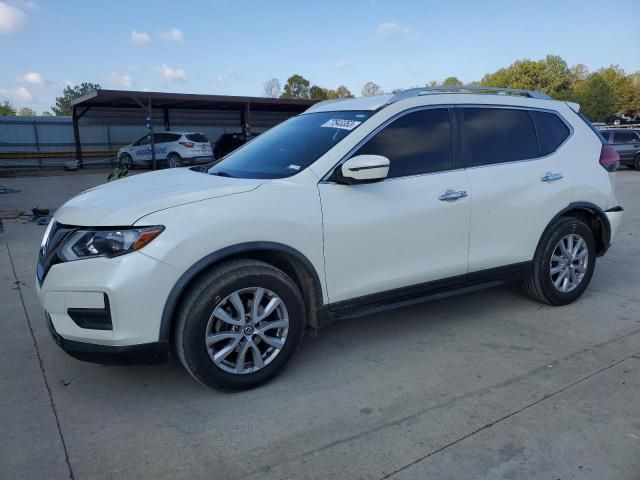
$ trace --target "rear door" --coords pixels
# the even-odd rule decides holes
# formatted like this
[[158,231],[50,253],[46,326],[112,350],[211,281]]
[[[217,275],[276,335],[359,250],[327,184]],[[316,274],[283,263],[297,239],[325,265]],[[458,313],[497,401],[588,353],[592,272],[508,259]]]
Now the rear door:
[[640,147],[640,140],[635,132],[631,130],[626,131],[620,130],[613,131],[613,143],[614,147],[618,152],[622,161],[628,162],[633,160]]
[[572,190],[569,170],[562,157],[562,145],[570,134],[570,127],[553,112],[494,106],[456,107],[461,136],[461,147],[470,183],[472,216],[471,223],[469,261],[469,274],[499,267],[522,268],[522,263],[532,259],[538,242],[549,221],[570,203]]

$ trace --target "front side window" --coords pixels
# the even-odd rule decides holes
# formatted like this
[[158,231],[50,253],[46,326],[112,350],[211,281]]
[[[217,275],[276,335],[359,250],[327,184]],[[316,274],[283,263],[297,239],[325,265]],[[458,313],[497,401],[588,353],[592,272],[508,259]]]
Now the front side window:
[[369,111],[337,111],[335,112],[322,112],[303,114],[290,119],[260,135],[228,155],[208,170],[209,174],[242,178],[274,179],[292,176],[305,169],[357,128],[373,114]]
[[465,107],[458,109],[461,129],[462,148],[468,164],[472,166],[489,165],[535,158],[539,156],[538,144],[535,129],[531,118],[526,110],[499,108]]
[[150,144],[150,137],[149,135],[145,135],[145,136],[141,138],[133,144],[136,146],[141,146]]
[[448,109],[428,109],[407,114],[389,124],[367,141],[354,155],[380,155],[388,158],[390,162],[388,178],[393,178],[437,172],[453,168],[453,159]]

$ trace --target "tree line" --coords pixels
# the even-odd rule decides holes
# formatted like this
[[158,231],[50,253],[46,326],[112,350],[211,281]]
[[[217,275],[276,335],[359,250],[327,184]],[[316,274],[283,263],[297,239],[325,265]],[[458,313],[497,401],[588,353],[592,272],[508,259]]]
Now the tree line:
[[[533,90],[544,92],[557,99],[578,102],[581,106],[581,111],[593,121],[602,121],[614,113],[640,109],[640,71],[628,74],[616,64],[591,72],[582,63],[570,67],[560,56],[548,55],[543,59],[537,60],[522,59],[496,71],[485,75],[480,80],[465,83],[453,75],[440,82],[434,81],[426,83],[426,87],[447,86],[479,86]],[[265,81],[263,95],[274,98],[292,98],[321,100],[337,98],[352,98],[353,96],[347,87],[341,85],[335,89],[324,88],[314,84],[299,74],[295,74],[288,78],[283,88],[276,77]],[[379,85],[373,82],[366,82],[360,93],[364,96],[379,95],[385,93]],[[387,93],[396,93],[404,89],[399,88]]]
[[[479,80],[465,83],[453,75],[440,82],[434,81],[426,83],[426,87],[443,86],[480,86],[523,89],[542,91],[557,99],[578,102],[581,106],[581,110],[591,121],[603,121],[612,114],[640,109],[640,71],[628,74],[616,64],[590,72],[584,64],[578,64],[570,67],[560,56],[548,55],[540,60],[522,59],[496,71],[485,75]],[[288,78],[283,88],[278,78],[271,78],[264,83],[263,96],[274,98],[324,100],[328,99],[353,98],[352,92],[345,85],[340,85],[335,88],[328,88],[313,84],[301,75],[295,74]],[[67,86],[51,108],[55,115],[71,115],[71,103],[74,99],[101,88],[100,84],[83,83],[75,86]],[[6,100],[0,103],[0,116],[13,115],[36,115],[35,110],[25,107],[18,111]],[[380,95],[386,92],[379,85],[371,81],[364,84],[360,92],[362,96]],[[399,93],[403,88],[397,88],[388,93]],[[52,115],[49,111],[41,115]]]

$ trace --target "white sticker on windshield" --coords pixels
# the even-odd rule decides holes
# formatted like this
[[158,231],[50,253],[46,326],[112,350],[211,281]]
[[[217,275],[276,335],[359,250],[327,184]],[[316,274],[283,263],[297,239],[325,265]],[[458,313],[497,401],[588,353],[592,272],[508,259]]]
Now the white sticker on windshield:
[[300,170],[301,167],[298,165],[297,165],[292,164],[287,167],[288,169],[292,169],[298,171],[296,170]]
[[350,120],[346,119],[331,119],[321,125],[321,127],[342,129],[347,130],[352,130],[362,123],[361,121]]

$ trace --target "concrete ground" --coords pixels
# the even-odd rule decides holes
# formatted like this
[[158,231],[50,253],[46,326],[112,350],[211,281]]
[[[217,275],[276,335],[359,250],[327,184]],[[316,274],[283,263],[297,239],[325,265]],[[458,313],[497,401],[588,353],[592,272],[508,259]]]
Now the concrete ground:
[[[6,221],[0,241],[0,477],[38,479],[180,478],[199,479],[273,478],[462,479],[640,479],[640,194],[640,172],[624,170],[617,173],[620,203],[626,207],[625,221],[613,247],[598,263],[591,286],[579,301],[567,307],[546,307],[524,297],[516,286],[507,286],[332,325],[315,338],[306,338],[297,357],[277,380],[256,390],[234,394],[217,393],[197,384],[174,359],[166,365],[131,367],[100,366],[76,361],[65,354],[51,341],[34,290],[35,259],[44,227],[18,220]],[[20,189],[22,193],[0,196],[0,208],[58,207],[74,193],[102,182],[106,175],[76,173],[42,178],[1,179],[0,184]]]

